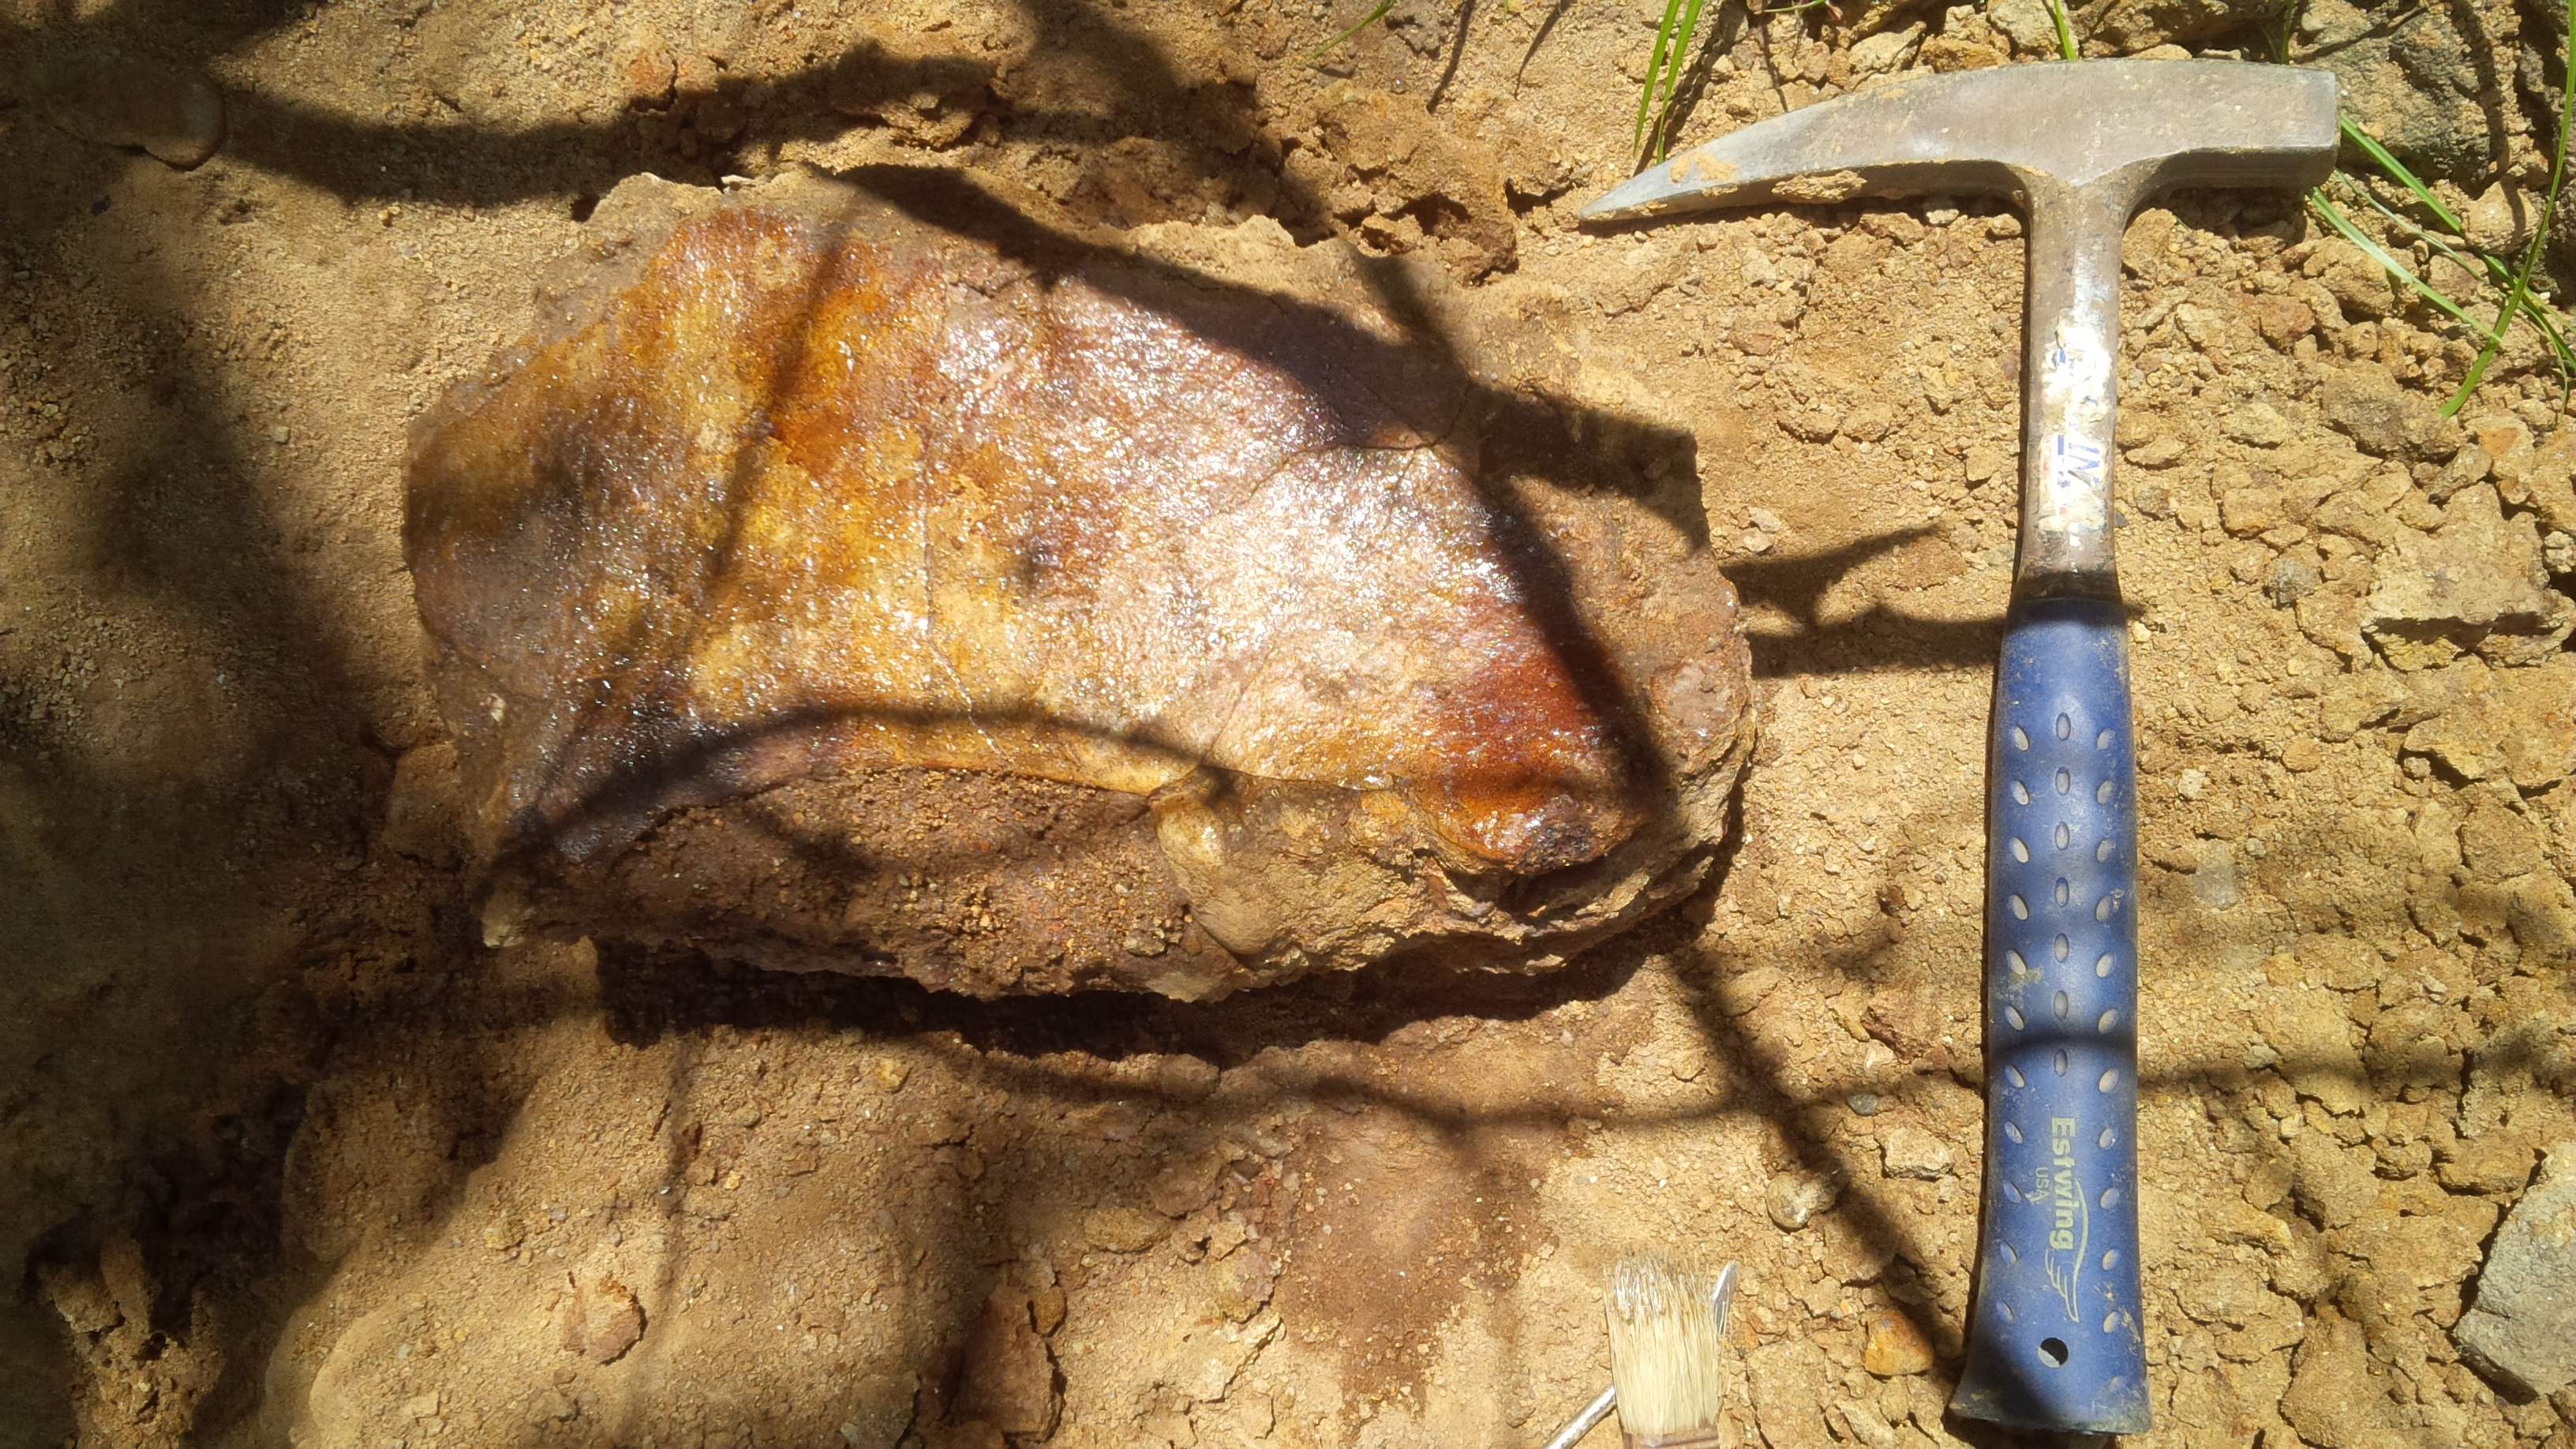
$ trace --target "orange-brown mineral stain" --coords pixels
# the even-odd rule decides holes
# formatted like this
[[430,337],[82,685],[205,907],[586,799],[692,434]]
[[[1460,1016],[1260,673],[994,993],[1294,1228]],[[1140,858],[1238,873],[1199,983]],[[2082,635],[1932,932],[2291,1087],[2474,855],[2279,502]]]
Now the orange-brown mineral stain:
[[481,812],[496,843],[546,842],[578,858],[622,845],[655,812],[833,768],[921,766],[1010,772],[1145,794],[1205,766],[1255,777],[1401,792],[1458,849],[1527,872],[1595,859],[1647,816],[1633,761],[1560,640],[1543,625],[1484,499],[1452,453],[1351,388],[1329,402],[1298,373],[1078,274],[1047,276],[976,253],[886,246],[749,206],[689,219],[600,313],[429,426],[414,446],[408,542],[424,620],[454,663],[447,706],[500,762]]

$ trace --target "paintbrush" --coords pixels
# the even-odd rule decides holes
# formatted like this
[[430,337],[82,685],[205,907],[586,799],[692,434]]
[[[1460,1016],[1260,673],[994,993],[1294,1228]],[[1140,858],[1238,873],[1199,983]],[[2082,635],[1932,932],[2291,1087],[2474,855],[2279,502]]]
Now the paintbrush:
[[1718,1445],[1722,1406],[1721,1343],[1737,1277],[1736,1265],[1730,1262],[1713,1275],[1660,1258],[1622,1259],[1611,1276],[1607,1307],[1613,1383],[1547,1445],[1547,1449],[1570,1449],[1616,1406],[1627,1449],[1694,1449]]

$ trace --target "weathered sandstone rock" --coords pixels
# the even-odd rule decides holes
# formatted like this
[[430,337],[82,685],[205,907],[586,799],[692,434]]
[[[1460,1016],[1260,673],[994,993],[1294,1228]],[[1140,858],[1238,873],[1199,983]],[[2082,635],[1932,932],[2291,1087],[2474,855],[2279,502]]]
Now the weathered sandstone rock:
[[[1676,527],[1606,485],[1633,484],[1605,452],[1571,488],[1479,462],[1478,439],[1552,416],[1536,394],[1494,385],[1406,340],[1335,247],[1299,250],[1273,225],[1086,235],[965,179],[912,176],[864,188],[797,176],[729,195],[637,179],[606,199],[530,342],[455,392],[414,436],[407,545],[465,788],[468,839],[495,882],[486,935],[543,927],[701,950],[778,967],[901,974],[972,994],[1112,987],[1191,997],[1428,950],[1459,964],[1542,967],[1688,893],[1706,874],[1751,734],[1733,590]],[[1489,346],[1523,377],[1576,363],[1505,318]],[[1439,293],[1468,349],[1487,346],[1453,288]]]

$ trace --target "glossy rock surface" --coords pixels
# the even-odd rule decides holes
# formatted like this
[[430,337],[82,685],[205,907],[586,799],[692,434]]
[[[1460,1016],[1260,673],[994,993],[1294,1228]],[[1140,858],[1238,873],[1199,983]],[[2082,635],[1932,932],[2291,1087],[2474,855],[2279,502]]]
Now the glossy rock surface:
[[407,547],[462,770],[475,853],[497,872],[486,930],[580,929],[797,968],[900,973],[973,994],[1115,986],[1192,997],[1425,949],[1478,965],[1542,966],[1688,892],[1704,875],[1751,732],[1733,592],[1668,526],[1617,493],[1479,477],[1471,380],[1402,340],[1355,284],[1267,229],[1155,228],[1162,240],[935,225],[941,205],[998,215],[986,191],[915,183],[895,197],[800,177],[725,196],[642,178],[606,199],[530,342],[460,389],[415,432]]

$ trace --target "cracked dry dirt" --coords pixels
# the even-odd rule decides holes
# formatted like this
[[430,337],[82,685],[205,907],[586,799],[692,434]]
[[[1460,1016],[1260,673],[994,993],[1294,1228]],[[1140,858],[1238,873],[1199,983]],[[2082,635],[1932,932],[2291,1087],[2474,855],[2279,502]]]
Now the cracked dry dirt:
[[[1538,1443],[1606,1372],[1598,1284],[1621,1253],[1680,1245],[1743,1261],[1731,1443],[1924,1445],[1987,1432],[1941,1417],[1967,1294],[1978,1151],[1977,926],[1985,698],[2010,559],[2021,251],[2009,213],[1948,200],[1723,214],[1647,232],[1585,235],[1571,210],[1618,176],[1654,6],[1408,3],[1318,68],[1300,60],[1356,10],[1256,0],[944,4],[16,2],[0,21],[0,509],[0,1164],[0,1443],[144,1446],[1371,1445]],[[1588,366],[1559,406],[1713,551],[1747,598],[1763,731],[1722,885],[1552,977],[1344,976],[1193,1005],[1105,995],[978,1004],[888,983],[777,975],[487,934],[440,817],[442,755],[399,538],[405,424],[524,322],[529,282],[623,174],[692,180],[882,163],[982,168],[1108,225],[1284,226],[1298,241],[1439,266],[1557,328]],[[2280,196],[2181,196],[2130,229],[2120,487],[2143,757],[2144,1262],[2157,1444],[2351,1448],[2576,1443],[2570,1391],[2517,1403],[2464,1366],[2448,1332],[2542,1149],[2574,1136],[2576,663],[2568,656],[2576,436],[2520,343],[2456,424],[2432,413],[2468,357]],[[2321,2],[2299,43],[2366,61],[2355,86],[2467,202],[2534,181],[2530,96],[2551,32],[2508,6],[2456,6],[2416,22]],[[2039,43],[2017,2],[1718,18],[1723,51],[1681,133],[1694,139],[1906,65],[1988,64]],[[2086,8],[2127,49],[2253,45],[2245,7]],[[185,173],[112,141],[188,156],[187,66],[222,91],[230,124],[214,159]],[[48,78],[96,54],[130,63],[80,87]]]

